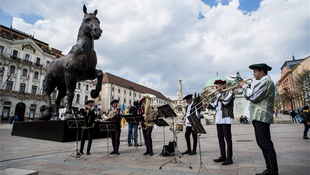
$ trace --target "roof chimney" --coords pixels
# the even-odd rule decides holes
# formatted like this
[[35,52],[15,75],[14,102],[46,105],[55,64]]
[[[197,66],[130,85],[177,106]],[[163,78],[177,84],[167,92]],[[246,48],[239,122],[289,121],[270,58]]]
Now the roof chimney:
[[292,54],[292,59],[295,60],[294,54],[293,56]]

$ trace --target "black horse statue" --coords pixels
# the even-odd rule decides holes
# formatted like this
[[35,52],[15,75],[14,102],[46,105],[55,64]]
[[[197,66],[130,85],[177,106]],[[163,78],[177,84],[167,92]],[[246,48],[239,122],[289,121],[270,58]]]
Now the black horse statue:
[[[91,91],[91,98],[97,98],[101,90],[103,74],[101,70],[96,69],[97,62],[97,58],[96,53],[94,49],[94,41],[100,38],[102,31],[100,27],[100,22],[96,16],[97,14],[97,9],[92,13],[87,13],[87,9],[85,5],[83,7],[84,17],[78,33],[77,42],[72,48],[68,54],[50,63],[47,69],[44,86],[44,98],[47,104],[46,109],[43,114],[43,120],[59,120],[59,106],[62,98],[67,95],[66,114],[66,119],[70,119],[74,117],[72,111],[72,103],[77,82],[87,80],[92,80],[97,79],[96,89]],[[57,88],[59,93],[56,99],[55,104],[54,114],[52,113],[51,94],[57,86]]]

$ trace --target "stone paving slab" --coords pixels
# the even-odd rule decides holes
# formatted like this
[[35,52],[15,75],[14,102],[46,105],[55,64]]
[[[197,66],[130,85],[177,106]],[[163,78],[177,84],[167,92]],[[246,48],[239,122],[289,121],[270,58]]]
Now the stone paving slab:
[[[11,168],[27,169],[29,170],[38,171],[40,175],[83,174],[105,174],[122,175],[143,174],[184,175],[197,174],[199,167],[199,154],[192,156],[186,155],[181,158],[176,158],[187,164],[175,163],[166,164],[160,171],[159,167],[175,157],[163,157],[159,156],[164,143],[163,136],[163,128],[153,129],[153,136],[154,156],[150,157],[141,155],[145,152],[145,147],[138,147],[138,151],[134,153],[136,147],[127,147],[127,127],[122,129],[121,137],[120,156],[112,155],[106,158],[106,139],[99,139],[93,140],[93,142],[90,156],[85,155],[86,161],[72,157],[66,162],[63,161],[75,150],[75,142],[62,143],[14,136],[10,136],[12,125],[6,124],[0,124],[0,170]],[[232,127],[234,156],[233,157],[234,164],[226,166],[213,162],[212,159],[219,157],[219,149],[215,125],[208,125],[204,126],[207,133],[201,136],[201,150],[203,162],[207,169],[201,172],[208,175],[219,174],[246,175],[261,172],[265,169],[265,165],[262,153],[255,141],[253,125],[244,125],[234,124]],[[271,126],[272,137],[277,153],[280,174],[288,174],[305,175],[310,174],[310,141],[302,139],[303,125],[297,124],[276,124]],[[178,145],[181,152],[186,151],[185,132],[178,133]],[[166,126],[165,131],[166,135],[165,144],[172,140],[172,133]],[[188,168],[189,164],[193,169]]]

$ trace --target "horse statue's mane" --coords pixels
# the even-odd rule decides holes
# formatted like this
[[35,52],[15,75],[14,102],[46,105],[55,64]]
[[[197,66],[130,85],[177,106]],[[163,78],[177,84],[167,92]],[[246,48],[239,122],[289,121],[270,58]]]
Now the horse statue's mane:
[[[72,103],[77,82],[87,80],[92,80],[97,79],[96,89],[91,91],[91,98],[97,98],[101,90],[102,81],[103,75],[102,71],[96,69],[97,61],[96,53],[94,49],[94,41],[100,38],[102,31],[100,27],[100,21],[96,16],[98,12],[96,9],[93,13],[88,13],[85,4],[83,7],[84,17],[81,24],[79,30],[76,44],[72,48],[68,54],[50,63],[47,69],[44,86],[44,98],[47,104],[46,109],[43,114],[43,120],[59,120],[59,106],[62,98],[67,95],[66,114],[66,119],[70,119],[74,117],[72,111]],[[50,96],[57,86],[58,94],[55,102],[55,106],[54,113],[52,111],[51,97]]]

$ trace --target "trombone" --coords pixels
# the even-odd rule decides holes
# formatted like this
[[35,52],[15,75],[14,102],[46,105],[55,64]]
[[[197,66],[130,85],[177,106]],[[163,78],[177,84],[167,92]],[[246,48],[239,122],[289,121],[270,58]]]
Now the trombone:
[[[198,107],[197,110],[201,109],[203,107],[202,103],[209,100],[210,96],[214,95],[216,91],[217,92],[224,92],[234,89],[238,87],[239,83],[243,83],[243,82],[247,83],[251,83],[252,82],[255,77],[251,77],[253,78],[249,78],[245,80],[240,81],[234,84],[232,84],[229,82],[225,84],[218,89],[213,92],[206,94],[208,91],[208,90],[203,91],[201,94],[202,100],[194,106],[192,107],[194,108]],[[190,116],[196,112],[194,110],[191,114],[190,112]],[[250,81],[251,81],[251,82],[247,82]]]

